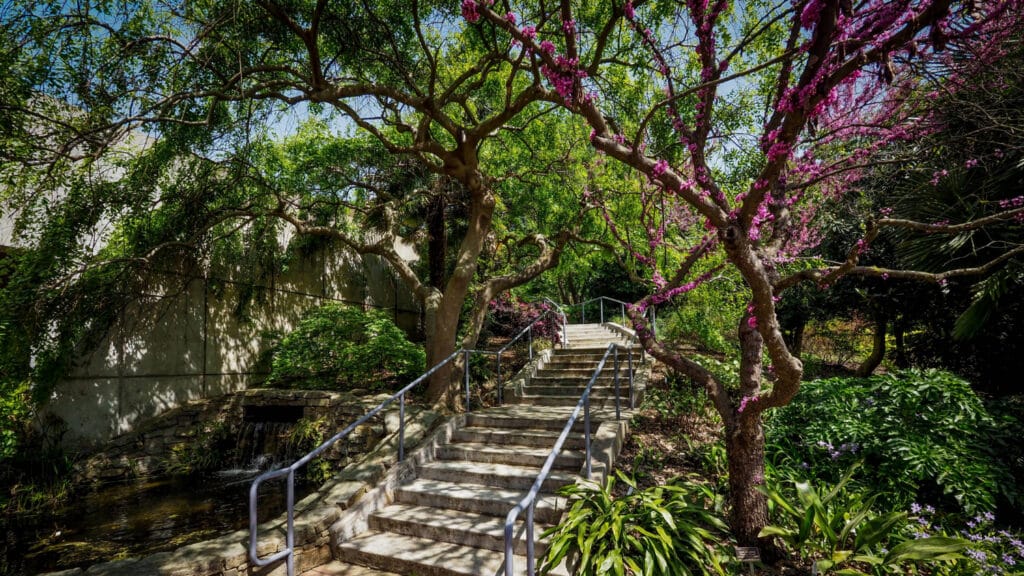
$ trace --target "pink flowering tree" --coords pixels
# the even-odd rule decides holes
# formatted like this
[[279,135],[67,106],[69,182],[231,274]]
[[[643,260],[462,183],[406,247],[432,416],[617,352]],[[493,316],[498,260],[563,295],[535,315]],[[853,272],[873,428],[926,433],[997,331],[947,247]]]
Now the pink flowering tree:
[[[515,62],[531,61],[544,78],[545,98],[580,116],[590,126],[592,146],[641,178],[634,193],[642,206],[626,230],[611,207],[621,201],[623,190],[591,190],[592,202],[605,207],[609,229],[630,259],[646,268],[651,294],[635,304],[630,314],[643,346],[655,357],[704,386],[725,427],[733,530],[740,544],[754,544],[767,519],[766,499],[757,489],[764,481],[762,416],[765,410],[786,406],[799,391],[804,366],[784,340],[775,309],[785,289],[807,281],[825,288],[847,275],[911,278],[934,283],[987,270],[1019,255],[1021,248],[1009,250],[979,266],[931,273],[860,266],[859,257],[884,230],[895,228],[923,233],[954,234],[1012,218],[1023,210],[1010,204],[981,218],[960,222],[919,222],[878,214],[863,223],[863,232],[842,263],[800,262],[819,239],[813,216],[822,199],[850,193],[881,151],[893,143],[906,143],[941,128],[927,111],[928,96],[919,91],[921,75],[943,76],[950,91],[968,67],[999,59],[1004,39],[1021,26],[1016,2],[953,3],[948,0],[817,0],[731,4],[725,0],[688,0],[671,5],[629,1],[597,6],[570,2],[526,7],[521,14],[472,0],[462,3],[465,20],[508,35],[521,49]],[[729,390],[711,371],[659,339],[642,317],[642,312],[701,286],[725,267],[741,279],[747,298],[736,329],[740,345],[739,388]]]

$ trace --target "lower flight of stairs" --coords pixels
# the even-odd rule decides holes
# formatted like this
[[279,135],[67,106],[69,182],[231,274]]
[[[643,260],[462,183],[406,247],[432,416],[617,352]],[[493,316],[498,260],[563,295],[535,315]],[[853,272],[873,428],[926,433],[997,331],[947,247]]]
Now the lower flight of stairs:
[[[504,574],[504,525],[506,514],[529,491],[609,342],[617,340],[617,335],[598,326],[571,327],[576,333],[570,332],[570,349],[554,351],[510,405],[466,414],[462,426],[452,428],[445,441],[432,450],[432,456],[415,465],[415,476],[391,487],[386,504],[365,516],[366,531],[334,542],[334,555],[337,560],[391,573],[421,576],[487,576]],[[557,494],[558,489],[579,479],[585,464],[584,423],[581,414],[542,488],[535,512],[537,539],[545,529],[558,522],[566,503]],[[601,441],[604,451],[610,454],[602,462],[615,458],[629,419],[615,420],[613,368],[609,360],[604,376],[595,383],[591,419],[595,450]],[[524,512],[516,526],[515,574],[526,574]],[[619,382],[623,411],[629,408],[629,384],[626,363],[623,356]],[[543,539],[535,542],[538,567],[546,547]],[[327,572],[325,565],[318,574],[348,574],[342,571]],[[564,566],[552,573],[565,574]]]

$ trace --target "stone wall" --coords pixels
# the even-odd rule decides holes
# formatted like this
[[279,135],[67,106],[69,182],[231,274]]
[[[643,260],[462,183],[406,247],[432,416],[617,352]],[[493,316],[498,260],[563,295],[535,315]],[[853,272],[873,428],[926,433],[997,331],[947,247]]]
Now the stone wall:
[[[330,527],[341,517],[341,512],[353,505],[396,467],[399,439],[396,410],[391,410],[382,417],[385,435],[372,450],[362,455],[337,476],[312,494],[295,505],[295,573],[299,574],[332,559]],[[110,561],[84,569],[78,568],[52,573],[45,576],[139,576],[283,576],[287,573],[284,563],[280,561],[265,567],[255,566],[248,557],[249,530],[240,530],[217,538],[184,546],[174,551],[155,554],[139,559],[134,558]],[[406,416],[405,443],[407,452],[419,445],[436,444],[438,435],[450,435],[450,426],[437,429],[445,421],[441,416],[431,411],[409,406]],[[260,557],[266,557],[284,549],[286,545],[286,517],[282,516],[259,526],[257,551]]]
[[[148,419],[188,403],[246,389],[264,379],[268,368],[267,352],[275,336],[291,330],[304,310],[330,301],[388,310],[397,324],[414,337],[419,336],[421,322],[417,303],[386,264],[374,256],[361,257],[323,251],[291,260],[286,273],[253,285],[236,281],[229,272],[218,278],[174,273],[153,274],[147,293],[135,296],[103,341],[85,354],[65,380],[56,387],[45,410],[66,423],[65,447],[88,450],[130,431]],[[415,260],[415,251],[403,246],[402,255]]]
[[[255,408],[279,412],[288,408],[296,408],[296,418],[323,419],[328,436],[354,422],[386,399],[387,395],[356,397],[351,394],[309,390],[252,389],[211,399],[203,399],[170,410],[144,423],[135,430],[113,439],[100,451],[77,463],[75,469],[75,483],[119,481],[162,474],[175,451],[191,442],[196,442],[198,436],[218,425],[227,425],[234,436],[243,432],[248,413]],[[385,424],[383,416],[372,419],[358,428],[330,451],[326,456],[338,465],[343,465],[353,458],[372,450],[385,434]]]

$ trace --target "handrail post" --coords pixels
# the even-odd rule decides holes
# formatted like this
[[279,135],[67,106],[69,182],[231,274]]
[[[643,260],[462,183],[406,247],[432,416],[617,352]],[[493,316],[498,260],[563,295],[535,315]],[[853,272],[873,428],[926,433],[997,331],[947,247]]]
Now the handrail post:
[[496,369],[497,391],[497,398],[499,406],[503,404],[503,396],[501,376],[501,352],[499,351],[495,354],[496,358]]
[[533,358],[532,341],[533,343],[532,330],[532,323],[528,329],[528,349],[529,359],[531,362]]
[[581,304],[581,323],[585,324],[586,322],[586,317],[585,313],[586,309],[586,302],[585,302]]
[[470,401],[470,379],[469,368],[470,356],[471,350],[464,350],[464,376],[465,384],[466,406],[466,413],[471,412]]
[[514,536],[513,532],[514,528],[514,524],[509,524],[507,520],[504,531],[505,539],[505,574],[514,574],[514,566],[513,543]]
[[620,397],[620,381],[619,377],[620,365],[617,345],[614,350],[614,376],[615,398],[616,419],[617,421],[621,420]]
[[604,301],[603,297],[599,299],[600,317],[600,321],[603,325],[604,321]]
[[591,479],[592,472],[591,461],[591,451],[590,406],[590,398],[588,393],[585,402],[585,428],[584,432],[585,436],[586,476],[587,481]]
[[534,526],[534,519],[535,499],[527,509],[526,525],[527,567],[526,575],[533,576],[535,573],[535,563]]
[[294,507],[294,502],[295,492],[294,488],[295,480],[295,468],[290,468],[287,478],[287,527],[286,542],[288,553],[286,557],[286,568],[288,576],[294,576],[295,572],[294,561],[295,552]]
[[404,462],[404,448],[405,424],[404,420],[405,416],[405,395],[403,392],[399,397],[399,411],[400,415],[399,438],[399,447],[398,462]]
[[628,365],[629,375],[630,397],[630,410],[635,409],[634,377],[633,366],[633,352],[631,347],[628,352]]
[[624,304],[620,303],[620,320],[625,327],[626,323],[626,319],[624,310],[625,306]]

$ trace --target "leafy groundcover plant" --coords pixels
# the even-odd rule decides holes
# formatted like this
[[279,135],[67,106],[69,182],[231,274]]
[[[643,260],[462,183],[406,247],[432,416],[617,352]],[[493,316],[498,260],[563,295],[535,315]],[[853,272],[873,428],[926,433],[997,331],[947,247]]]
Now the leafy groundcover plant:
[[[677,478],[664,486],[638,489],[634,481],[617,470],[603,485],[593,482],[583,482],[565,487],[560,493],[569,497],[571,504],[563,522],[543,533],[550,541],[546,556],[541,566],[541,573],[546,574],[565,560],[578,576],[614,575],[663,575],[667,576],[725,574],[730,552],[728,528],[721,516],[723,499],[709,487]],[[624,495],[616,495],[617,478],[631,489]]]
[[766,431],[769,457],[777,466],[801,470],[805,476],[836,482],[852,461],[864,461],[855,478],[880,493],[887,509],[906,509],[912,501],[926,502],[951,512],[974,514],[994,510],[1000,497],[1012,502],[1016,497],[1016,487],[1000,447],[1006,435],[965,380],[939,370],[908,370],[867,378],[836,378],[807,382],[791,405],[771,416]]
[[847,489],[857,465],[849,469],[837,484],[816,487],[812,481],[800,479],[791,481],[792,487],[763,486],[760,490],[770,498],[776,522],[760,531],[762,537],[775,536],[795,554],[812,564],[813,574],[835,574],[845,576],[866,576],[870,574],[903,574],[905,567],[917,567],[922,564],[939,564],[961,559],[967,544],[966,540],[938,535],[918,535],[907,539],[908,515],[903,512],[877,513],[873,508],[876,498]]
[[989,512],[979,514],[954,528],[944,527],[950,524],[948,517],[941,517],[933,507],[912,502],[910,509],[910,528],[913,538],[918,539],[940,536],[953,536],[967,540],[963,558],[956,561],[936,566],[932,573],[936,576],[969,576],[980,574],[1003,576],[1024,576],[1024,542],[1021,535],[997,528],[994,524],[995,516]]

